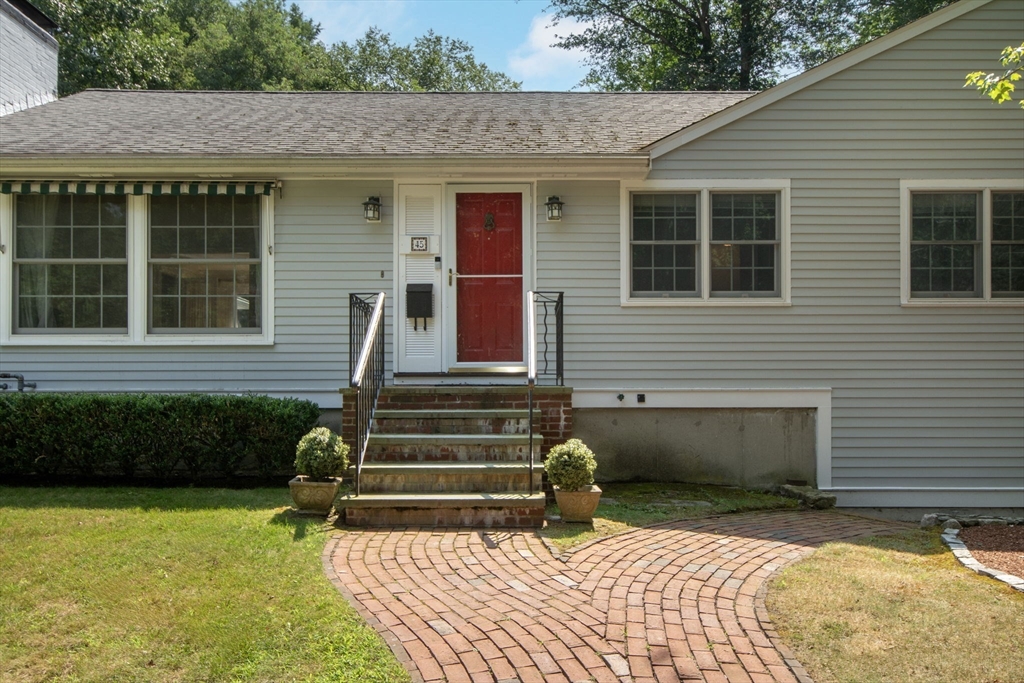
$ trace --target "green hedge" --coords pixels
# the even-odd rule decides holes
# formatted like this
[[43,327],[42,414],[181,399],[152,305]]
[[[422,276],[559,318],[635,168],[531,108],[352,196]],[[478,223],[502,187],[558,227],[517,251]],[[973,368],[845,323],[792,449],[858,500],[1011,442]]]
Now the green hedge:
[[20,393],[0,395],[0,475],[51,475],[114,476],[196,480],[236,475],[241,472],[266,476],[293,471],[296,443],[316,424],[320,414],[317,404],[307,401],[256,396],[181,395]]

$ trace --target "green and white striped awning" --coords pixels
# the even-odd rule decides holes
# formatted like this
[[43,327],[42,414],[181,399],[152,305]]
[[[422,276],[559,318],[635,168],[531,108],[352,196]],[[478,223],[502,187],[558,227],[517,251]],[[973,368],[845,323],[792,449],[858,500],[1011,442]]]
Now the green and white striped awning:
[[201,181],[11,181],[0,181],[0,194],[44,194],[151,195],[270,195],[275,187],[279,186],[279,181],[251,181],[223,182]]

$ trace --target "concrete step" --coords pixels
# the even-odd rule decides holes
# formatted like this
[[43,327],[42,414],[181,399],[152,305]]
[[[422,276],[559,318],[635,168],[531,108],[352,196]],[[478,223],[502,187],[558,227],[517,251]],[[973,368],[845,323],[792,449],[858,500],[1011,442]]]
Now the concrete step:
[[338,499],[335,505],[345,523],[352,526],[446,526],[479,527],[538,527],[544,525],[544,493],[481,493],[365,493],[357,497],[349,494]]
[[[492,462],[496,461],[513,462],[529,460],[529,434],[370,434],[366,462]],[[540,447],[543,442],[541,436],[534,434],[534,457],[536,462],[540,461]]]
[[374,413],[373,433],[410,434],[528,434],[529,414],[527,410],[480,409],[460,410],[407,410],[379,409]]
[[[410,492],[462,493],[467,492],[521,492],[530,490],[527,475],[530,470],[528,462],[449,462],[440,464],[427,462],[378,463],[370,462],[363,465],[361,475],[361,489],[363,493]],[[543,466],[536,462],[533,471],[534,491],[541,491]],[[354,468],[350,468],[349,481],[354,475]]]

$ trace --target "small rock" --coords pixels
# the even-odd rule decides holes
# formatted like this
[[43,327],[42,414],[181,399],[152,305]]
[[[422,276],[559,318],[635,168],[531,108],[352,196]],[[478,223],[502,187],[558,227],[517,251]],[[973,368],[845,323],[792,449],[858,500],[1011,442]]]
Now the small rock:
[[944,529],[959,529],[963,528],[961,524],[955,519],[948,519],[943,526]]
[[978,520],[980,525],[986,525],[1007,526],[1008,524],[1007,520],[999,518],[982,518]]
[[927,528],[935,526],[939,524],[938,514],[926,514],[921,518],[920,527],[923,528]]
[[971,518],[963,520],[963,526],[968,527],[978,526],[980,522],[977,518]]
[[945,514],[937,514],[937,519],[939,523],[942,523],[950,519],[950,516]]

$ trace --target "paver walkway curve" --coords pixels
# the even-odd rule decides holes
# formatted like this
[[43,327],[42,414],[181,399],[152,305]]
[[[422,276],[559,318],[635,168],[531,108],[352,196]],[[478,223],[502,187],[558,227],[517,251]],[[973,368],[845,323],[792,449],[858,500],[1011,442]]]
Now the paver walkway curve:
[[895,531],[903,526],[830,512],[790,511],[731,515],[662,524],[597,541],[577,550],[564,562],[554,556],[534,531],[399,528],[340,532],[328,542],[324,552],[325,571],[338,588],[387,641],[416,681],[573,682],[579,681],[657,683],[682,680],[715,683],[793,683],[807,676],[778,641],[762,604],[766,580],[781,567],[812,552],[822,542]]

